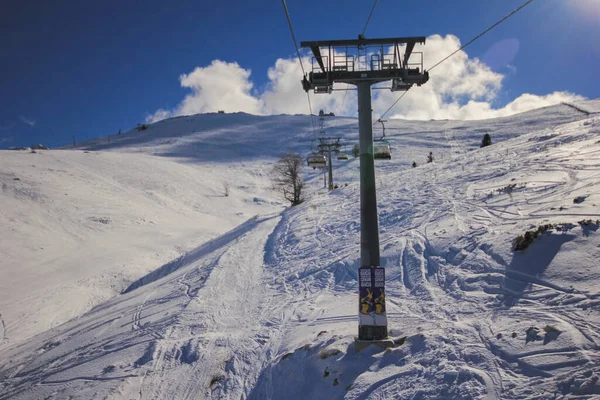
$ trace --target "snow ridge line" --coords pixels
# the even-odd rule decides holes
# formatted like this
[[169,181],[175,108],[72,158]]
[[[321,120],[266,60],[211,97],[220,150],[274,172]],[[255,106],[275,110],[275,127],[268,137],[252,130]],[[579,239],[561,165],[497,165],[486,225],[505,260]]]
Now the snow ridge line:
[[241,235],[253,229],[258,223],[258,216],[254,216],[235,228],[213,240],[207,242],[195,249],[175,259],[133,282],[120,294],[126,294],[138,288],[156,281],[167,276],[185,266],[193,263],[208,254],[228,244],[233,241]]

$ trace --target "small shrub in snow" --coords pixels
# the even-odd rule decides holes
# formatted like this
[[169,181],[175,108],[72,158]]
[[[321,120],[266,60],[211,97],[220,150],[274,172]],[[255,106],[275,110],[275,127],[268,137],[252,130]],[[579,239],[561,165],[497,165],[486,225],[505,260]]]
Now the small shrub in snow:
[[340,353],[341,353],[341,351],[336,349],[333,349],[328,351],[326,350],[322,351],[319,356],[322,359],[326,359],[329,357],[334,356]]
[[213,376],[212,380],[211,378],[210,386],[211,388],[219,382],[223,380],[225,378],[221,375],[215,375],[217,376]]
[[137,124],[136,129],[138,131],[143,131],[148,129],[148,126],[145,124]]
[[338,378],[335,378],[333,381],[333,386],[335,386],[339,385],[339,382]]
[[502,188],[495,190],[499,193],[505,193],[510,194],[512,193],[514,189],[521,189],[526,187],[526,184],[522,183],[512,183],[514,184],[509,184],[506,186]]
[[538,226],[535,230],[526,231],[523,235],[519,235],[518,237],[513,240],[514,250],[517,251],[526,249],[534,240],[543,234],[549,231],[555,230],[559,232],[566,232],[577,226],[571,223],[559,223],[557,224],[546,224]]
[[482,140],[481,145],[480,147],[482,148],[488,146],[492,144],[491,138],[489,134],[487,133],[485,133]]
[[527,343],[531,341],[541,340],[541,338],[539,335],[539,328],[535,327],[531,327],[526,330],[526,343]]
[[106,366],[103,370],[103,374],[105,374],[110,373],[114,371],[116,367],[113,365],[110,365]]
[[592,221],[594,220],[588,219],[586,220],[584,220],[578,221],[578,224],[583,227],[593,226],[596,225],[596,226],[600,225],[600,220]]
[[493,192],[488,193],[488,198],[489,198],[493,197],[495,193],[496,193],[500,194],[505,193],[512,197],[512,192],[516,189],[526,188],[526,184],[522,183],[512,183],[514,184],[509,184],[504,187],[497,189]]
[[417,163],[414,161],[413,160],[412,167],[415,168],[417,167]]
[[533,230],[527,231],[522,235],[519,235],[513,242],[515,252],[516,251],[524,250],[529,247],[534,240],[542,234],[550,230],[556,226],[552,224],[546,224],[544,225],[540,225],[537,229]]
[[355,144],[353,148],[352,153],[355,158],[358,158],[360,155],[360,148],[359,144]]
[[329,376],[330,372],[329,372],[327,367],[326,367],[323,374],[323,377],[325,377]]

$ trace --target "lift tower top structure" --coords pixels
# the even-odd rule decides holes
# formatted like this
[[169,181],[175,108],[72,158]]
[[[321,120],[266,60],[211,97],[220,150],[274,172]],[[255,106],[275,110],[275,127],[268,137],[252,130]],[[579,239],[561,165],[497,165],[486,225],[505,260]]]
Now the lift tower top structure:
[[301,42],[301,48],[309,48],[313,51],[312,69],[302,81],[304,90],[308,91],[312,89],[316,93],[331,93],[334,82],[346,83],[355,85],[366,82],[371,84],[391,80],[392,84],[391,91],[407,91],[415,84],[419,86],[427,82],[429,78],[428,72],[423,70],[423,52],[413,52],[416,44],[425,44],[425,37],[407,37],[372,39],[367,39],[360,35],[358,39],[354,40],[308,41]]
[[361,266],[359,270],[359,340],[379,340],[387,338],[387,320],[385,304],[385,269],[380,267],[380,255],[372,129],[371,84],[392,80],[391,91],[407,91],[414,85],[420,86],[429,80],[429,73],[423,70],[423,53],[414,51],[416,43],[425,44],[425,37],[407,37],[368,39],[360,34],[357,40],[301,41],[301,48],[310,48],[313,54],[312,69],[302,80],[303,89],[308,92],[312,90],[317,94],[328,94],[332,92],[334,83],[345,83],[357,86],[358,96],[360,158],[361,254]]

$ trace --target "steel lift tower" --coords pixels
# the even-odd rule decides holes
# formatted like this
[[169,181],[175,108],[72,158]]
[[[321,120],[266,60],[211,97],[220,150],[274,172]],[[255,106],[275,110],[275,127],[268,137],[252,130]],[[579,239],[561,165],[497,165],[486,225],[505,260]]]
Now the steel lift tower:
[[387,338],[387,320],[385,304],[385,269],[380,267],[380,254],[373,146],[371,96],[371,85],[391,80],[391,91],[407,91],[414,85],[420,86],[428,81],[429,75],[423,68],[423,53],[413,51],[416,43],[425,44],[425,37],[411,37],[367,39],[360,34],[357,40],[301,41],[301,48],[310,48],[313,54],[312,71],[303,77],[302,84],[305,91],[313,90],[317,94],[330,94],[333,90],[333,83],[345,83],[357,86],[358,96],[360,158],[361,251],[361,266],[359,270],[359,340],[373,341]]
[[322,137],[318,140],[320,140],[319,149],[322,153],[326,153],[328,155],[327,164],[328,162],[329,183],[328,190],[330,191],[334,189],[333,177],[332,160],[332,153],[338,153],[341,146],[340,141],[342,137]]

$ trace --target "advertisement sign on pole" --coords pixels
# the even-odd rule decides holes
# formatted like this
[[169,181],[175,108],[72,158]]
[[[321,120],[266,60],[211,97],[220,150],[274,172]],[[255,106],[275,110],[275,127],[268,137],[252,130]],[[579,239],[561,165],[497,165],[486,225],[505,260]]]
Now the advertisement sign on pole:
[[359,325],[366,326],[387,326],[387,320],[385,302],[385,269],[380,267],[371,268],[369,267],[361,267],[359,270]]

